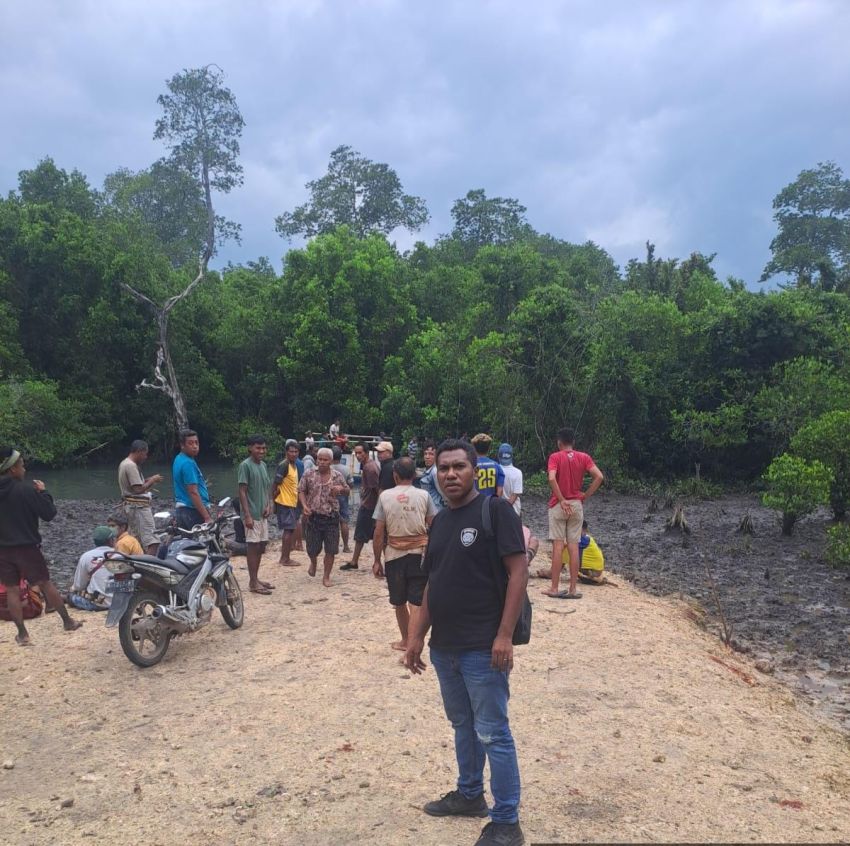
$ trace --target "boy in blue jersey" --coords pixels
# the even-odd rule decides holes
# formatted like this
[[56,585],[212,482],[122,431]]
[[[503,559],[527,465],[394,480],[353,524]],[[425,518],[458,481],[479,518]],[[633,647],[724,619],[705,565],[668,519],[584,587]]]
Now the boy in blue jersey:
[[477,490],[485,496],[491,496],[502,497],[505,477],[504,471],[499,463],[488,457],[492,442],[491,436],[485,433],[478,433],[471,440],[477,454],[477,459],[475,485]]

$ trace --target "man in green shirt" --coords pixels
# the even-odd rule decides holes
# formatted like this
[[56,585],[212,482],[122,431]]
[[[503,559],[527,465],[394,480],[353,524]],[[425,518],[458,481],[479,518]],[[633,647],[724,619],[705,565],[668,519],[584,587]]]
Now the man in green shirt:
[[238,475],[239,496],[242,520],[244,524],[247,550],[246,554],[249,577],[249,591],[268,596],[275,587],[267,582],[260,581],[258,577],[260,562],[268,541],[268,518],[271,512],[271,480],[264,460],[267,450],[265,438],[260,435],[252,435],[247,442],[249,457],[239,464]]

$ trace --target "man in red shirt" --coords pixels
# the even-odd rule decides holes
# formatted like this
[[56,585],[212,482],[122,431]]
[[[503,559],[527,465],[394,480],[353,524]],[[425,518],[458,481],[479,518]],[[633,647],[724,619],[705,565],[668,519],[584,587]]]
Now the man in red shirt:
[[[548,596],[560,598],[577,599],[582,595],[576,591],[579,563],[579,545],[583,518],[583,502],[594,494],[603,481],[603,475],[594,462],[590,455],[574,450],[574,433],[567,428],[559,430],[557,435],[558,451],[550,455],[548,461],[548,479],[552,494],[548,505],[549,537],[552,542],[552,581],[550,589],[543,592]],[[560,591],[559,584],[563,553],[565,542],[569,552],[569,592]],[[585,473],[592,475],[592,481],[586,492],[582,491]]]

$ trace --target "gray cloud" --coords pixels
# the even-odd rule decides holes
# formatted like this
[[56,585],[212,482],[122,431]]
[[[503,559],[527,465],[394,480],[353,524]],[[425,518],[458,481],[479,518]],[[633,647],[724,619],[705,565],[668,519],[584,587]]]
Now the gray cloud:
[[[397,169],[407,190],[425,197],[434,218],[422,238],[449,231],[451,202],[475,186],[523,201],[534,227],[572,241],[595,240],[623,264],[653,239],[661,255],[687,256],[691,251],[718,252],[717,269],[755,283],[766,260],[774,231],[770,206],[773,196],[801,170],[829,157],[847,169],[850,5],[836,0],[729,2],[556,3],[256,2],[38,2],[5,5],[0,15],[0,84],[4,93],[4,130],[0,135],[0,189],[15,188],[18,172],[50,154],[64,168],[79,167],[96,186],[117,167],[143,168],[163,152],[151,136],[165,79],[182,68],[215,62],[224,69],[247,122],[242,147],[246,185],[220,202],[220,209],[243,224],[243,246],[228,248],[222,257],[244,262],[265,253],[277,261],[288,246],[274,232],[273,217],[305,200],[304,182],[323,174],[330,150],[342,142]],[[402,248],[414,239],[399,235]]]

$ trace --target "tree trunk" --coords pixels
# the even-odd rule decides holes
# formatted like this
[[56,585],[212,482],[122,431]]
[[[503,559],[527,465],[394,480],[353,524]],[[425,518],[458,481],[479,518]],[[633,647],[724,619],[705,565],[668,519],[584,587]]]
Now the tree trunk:
[[698,483],[701,478],[701,462],[695,462],[695,478]]
[[783,512],[782,517],[782,534],[786,536],[791,536],[793,533],[793,529],[797,519],[796,515],[787,512]]

